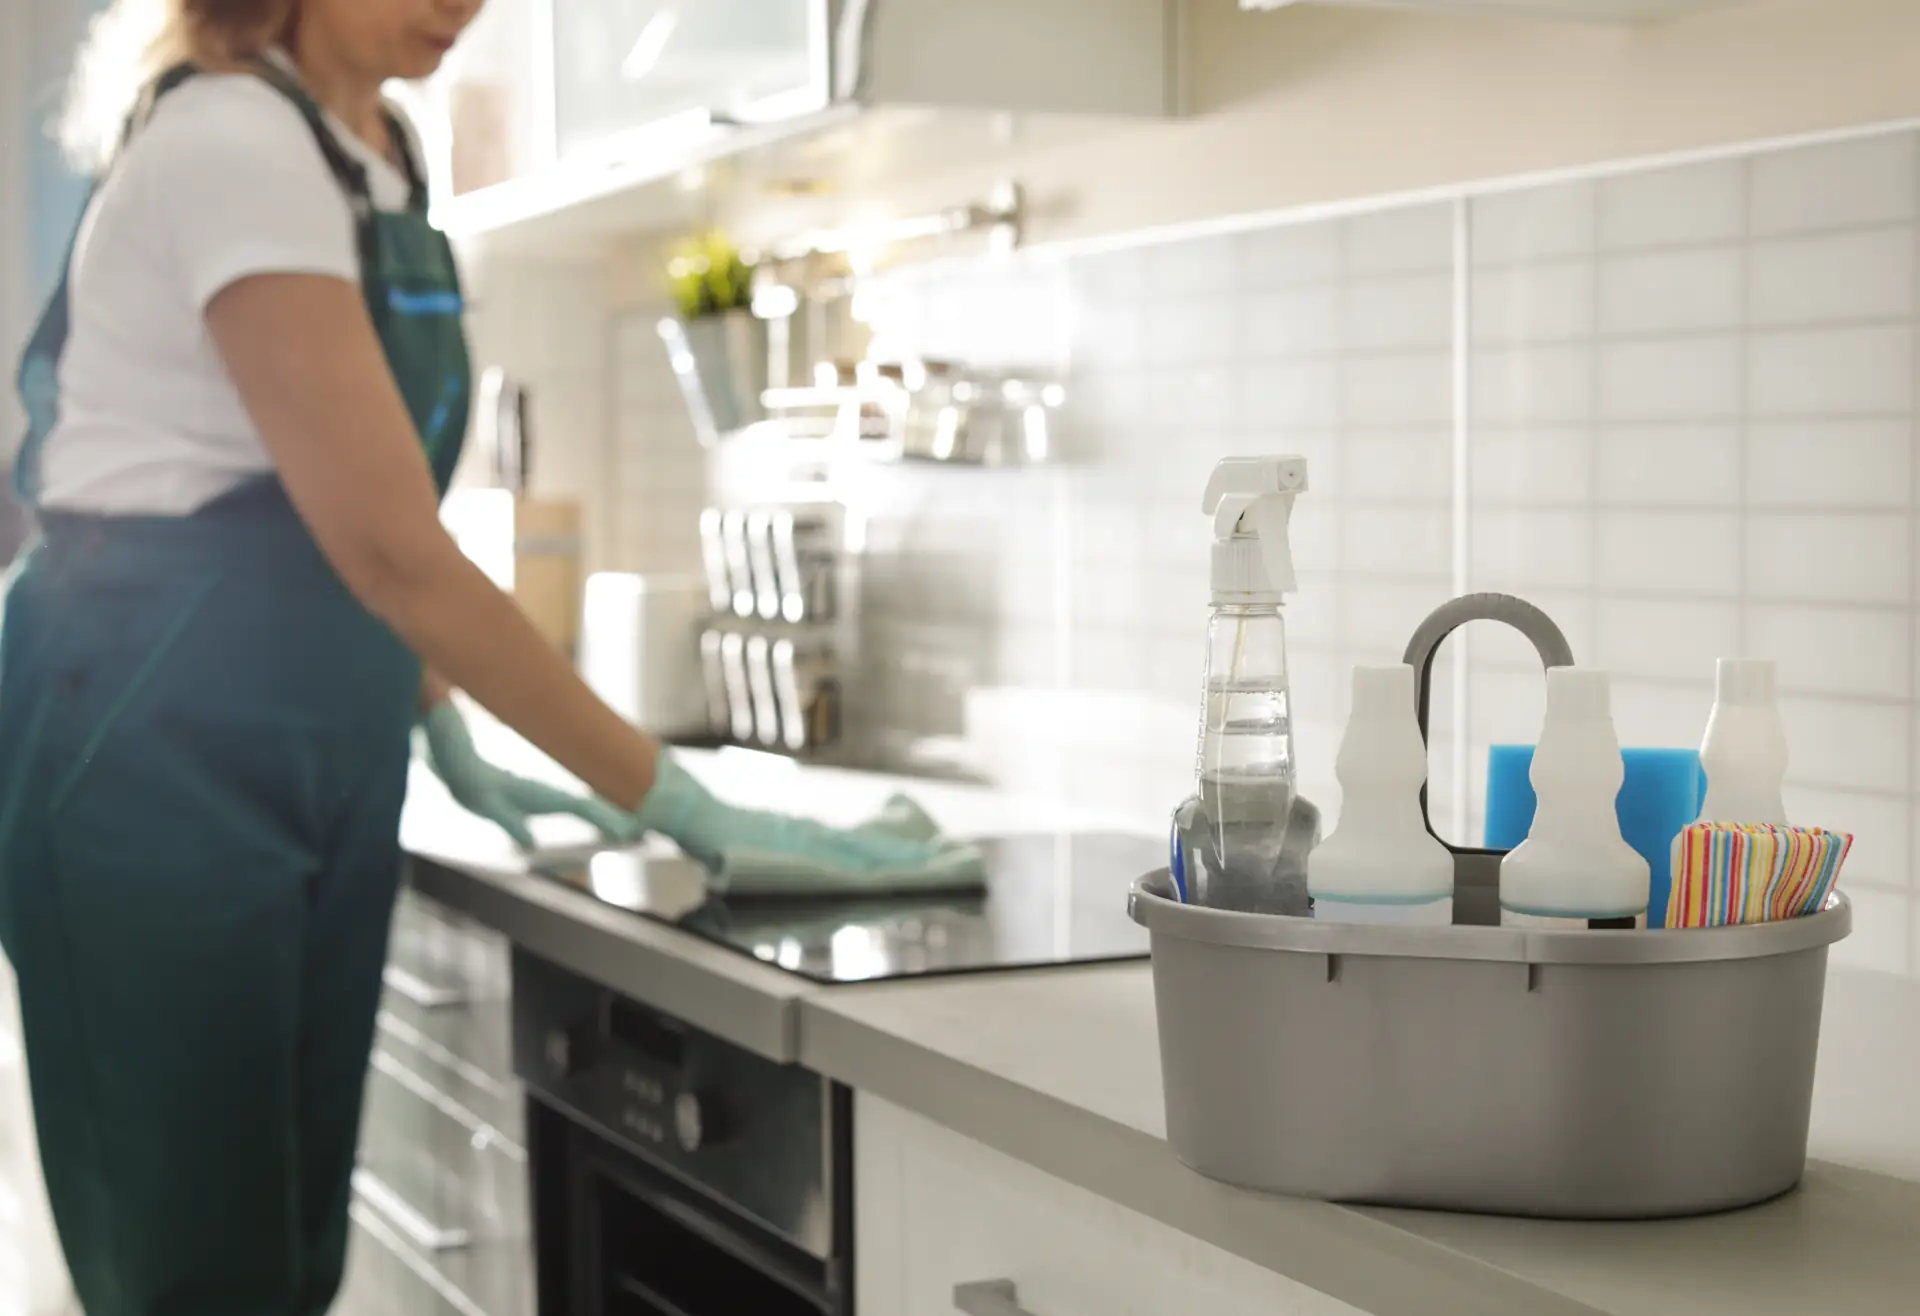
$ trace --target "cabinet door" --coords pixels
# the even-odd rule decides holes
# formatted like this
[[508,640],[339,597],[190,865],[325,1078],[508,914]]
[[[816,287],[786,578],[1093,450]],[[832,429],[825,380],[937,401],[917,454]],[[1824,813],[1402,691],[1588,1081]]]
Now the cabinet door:
[[769,121],[824,107],[828,93],[828,38],[825,0],[552,0],[556,141],[562,159],[608,147],[619,137],[696,111],[742,121]]
[[552,70],[544,0],[489,0],[435,76],[421,87],[396,87],[393,92],[409,111],[420,134],[436,197],[459,196],[536,173],[553,162]]
[[[956,1316],[964,1310],[1001,1316],[1175,1316],[1361,1316],[1358,1310],[882,1102],[863,1096],[857,1102],[855,1125],[857,1298],[861,1316]],[[955,1303],[961,1285],[977,1295],[962,1308]]]

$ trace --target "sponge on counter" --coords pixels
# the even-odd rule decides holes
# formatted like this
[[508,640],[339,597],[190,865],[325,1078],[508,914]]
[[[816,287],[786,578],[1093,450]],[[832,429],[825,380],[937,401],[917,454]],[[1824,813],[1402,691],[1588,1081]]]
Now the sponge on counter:
[[709,883],[714,895],[737,897],[828,897],[978,891],[986,886],[986,869],[981,851],[969,844],[944,838],[930,816],[911,799],[896,794],[872,820],[853,829],[854,834],[907,843],[900,848],[916,855],[911,864],[854,868],[818,858],[763,851],[744,846],[724,846]]

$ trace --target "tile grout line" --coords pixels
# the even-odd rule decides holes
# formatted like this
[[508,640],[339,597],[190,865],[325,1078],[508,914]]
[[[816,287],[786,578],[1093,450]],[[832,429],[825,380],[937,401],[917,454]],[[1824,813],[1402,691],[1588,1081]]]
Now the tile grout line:
[[[1472,205],[1464,196],[1453,205],[1453,356],[1452,512],[1453,596],[1458,597],[1471,593],[1472,357],[1473,266],[1472,261]],[[1465,628],[1457,633],[1452,688],[1452,761],[1451,836],[1457,845],[1470,841],[1468,777],[1471,771],[1471,633]]]
[[[1589,291],[1588,316],[1588,349],[1586,353],[1587,404],[1584,419],[1588,461],[1585,504],[1588,554],[1588,584],[1583,612],[1588,635],[1597,649],[1601,630],[1599,602],[1603,537],[1601,521],[1603,509],[1600,493],[1603,481],[1602,373],[1600,359],[1604,346],[1600,330],[1603,293],[1601,239],[1603,208],[1600,182],[1591,183],[1588,212],[1591,228],[1590,241],[1582,256],[1586,262]],[[1596,655],[1588,654],[1584,662],[1594,664]]]
[[1752,608],[1749,552],[1751,521],[1747,481],[1750,458],[1752,419],[1751,390],[1754,334],[1752,325],[1754,264],[1753,255],[1754,163],[1751,157],[1742,161],[1739,173],[1741,231],[1739,239],[1739,317],[1736,386],[1738,390],[1736,427],[1738,436],[1732,480],[1736,500],[1736,580],[1735,638],[1740,656],[1750,653]]
[[[1920,816],[1915,791],[1920,784],[1920,737],[1915,737],[1916,709],[1920,707],[1920,689],[1915,688],[1915,668],[1920,665],[1920,455],[1920,407],[1910,390],[1912,439],[1909,446],[1911,500],[1909,506],[1909,648],[1905,665],[1908,686],[1907,731],[1909,741],[1907,799],[1909,820],[1904,870],[1911,891],[1915,878],[1916,857],[1920,857],[1920,836],[1916,836],[1915,818]],[[1916,938],[1920,938],[1920,908],[1910,901],[1905,973],[1912,977],[1916,964]],[[1920,321],[1920,259],[1916,259],[1913,277],[1913,303],[1909,309],[1910,333]],[[1908,229],[1911,250],[1920,251],[1920,171],[1916,171],[1916,220]],[[1920,334],[1916,334],[1910,359],[1915,378],[1920,379]],[[1908,132],[1909,151],[1920,157],[1920,133]]]

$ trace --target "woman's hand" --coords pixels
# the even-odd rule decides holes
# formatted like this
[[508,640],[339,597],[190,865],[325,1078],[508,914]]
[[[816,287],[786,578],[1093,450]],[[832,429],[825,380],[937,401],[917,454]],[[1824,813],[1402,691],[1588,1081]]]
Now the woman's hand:
[[521,849],[532,849],[535,843],[529,823],[538,816],[569,815],[585,820],[610,839],[625,841],[638,833],[629,816],[593,797],[581,796],[506,772],[480,757],[463,716],[452,702],[444,699],[429,709],[422,720],[428,766],[447,787],[454,800],[474,814],[498,825]]
[[929,862],[935,852],[927,844],[901,837],[833,828],[813,820],[735,807],[718,800],[664,751],[659,756],[655,785],[634,817],[640,829],[662,833],[709,870],[719,870],[728,851],[766,856],[787,856],[805,864],[857,873],[869,873],[892,868],[916,868]]

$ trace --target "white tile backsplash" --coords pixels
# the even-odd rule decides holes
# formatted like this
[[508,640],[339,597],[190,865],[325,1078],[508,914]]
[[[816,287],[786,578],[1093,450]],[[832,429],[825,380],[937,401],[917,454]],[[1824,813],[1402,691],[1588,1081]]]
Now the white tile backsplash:
[[1820,514],[1751,513],[1746,528],[1747,592],[1754,599],[1812,602],[1840,601],[1908,608],[1912,585],[1912,523],[1908,516],[1882,513]]
[[1873,698],[1902,702],[1910,698],[1913,662],[1913,621],[1905,609],[1878,611],[1846,607],[1753,605],[1748,611],[1746,650],[1773,658],[1779,665],[1780,686],[1789,692]]
[[1470,367],[1471,414],[1476,427],[1524,426],[1589,420],[1593,411],[1595,368],[1592,350],[1585,346],[1475,348]]
[[1343,276],[1350,280],[1385,274],[1449,270],[1453,263],[1454,231],[1453,207],[1449,205],[1422,205],[1364,213],[1342,221],[1344,244]]
[[1853,833],[1855,840],[1847,858],[1845,872],[1849,888],[1862,885],[1904,890],[1910,888],[1912,817],[1910,802],[1901,798],[1789,786],[1784,799],[1789,818],[1806,825]]
[[1596,494],[1599,500],[1610,505],[1653,507],[1679,506],[1736,507],[1743,501],[1739,477],[1742,461],[1741,429],[1735,424],[1698,423],[1659,425],[1611,425],[1594,436]]
[[1471,516],[1468,529],[1470,549],[1469,580],[1473,589],[1524,593],[1534,587],[1590,588],[1594,570],[1594,534],[1592,513],[1582,510],[1523,510],[1504,508],[1480,508]]
[[1755,417],[1820,417],[1905,414],[1913,408],[1915,379],[1913,330],[1910,324],[1755,334],[1747,376],[1748,409]]
[[1547,505],[1588,504],[1594,497],[1593,463],[1594,437],[1585,427],[1530,426],[1523,428],[1479,429],[1469,448],[1471,497],[1477,508],[1510,508]]
[[1756,235],[1815,231],[1913,220],[1920,194],[1916,179],[1916,134],[1897,132],[1854,141],[1759,154],[1751,160],[1750,231]]
[[1375,576],[1430,579],[1437,582],[1442,594],[1434,598],[1433,606],[1444,600],[1444,586],[1450,576],[1452,521],[1450,508],[1410,505],[1361,505],[1342,509],[1340,539],[1340,569],[1344,578]]
[[1471,319],[1474,342],[1484,344],[1538,343],[1587,338],[1593,333],[1596,273],[1591,261],[1513,266],[1492,266],[1475,272],[1471,288]]
[[[1534,599],[1562,625],[1580,660],[1613,670],[1616,726],[1626,745],[1697,745],[1711,704],[1714,658],[1746,651],[1779,659],[1789,725],[1794,817],[1859,833],[1850,870],[1862,917],[1843,959],[1916,972],[1914,743],[1920,660],[1916,647],[1916,252],[1920,252],[1918,134],[1904,133],[1476,196],[1100,252],[896,269],[875,283],[876,328],[910,349],[1059,367],[1067,380],[1062,467],[1038,472],[849,472],[832,486],[873,516],[867,667],[855,685],[875,725],[966,734],[1001,782],[1128,810],[1155,828],[1190,773],[1210,539],[1199,491],[1220,456],[1300,451],[1313,465],[1293,526],[1302,592],[1288,607],[1302,775],[1328,804],[1351,664],[1398,659],[1415,625],[1464,581]],[[741,469],[712,470],[695,445],[647,313],[614,322],[606,436],[612,562],[640,570],[693,561],[692,510],[735,489]],[[1449,646],[1435,707],[1451,722],[1455,669],[1467,695],[1467,726],[1436,731],[1470,747],[1467,780],[1435,762],[1436,816],[1451,817],[1456,796],[1478,812],[1486,744],[1536,736],[1544,693],[1536,659],[1519,635],[1490,625]],[[496,329],[562,372],[567,359],[538,340],[565,317],[511,286],[492,305]],[[1464,533],[1456,536],[1456,442],[1465,441]],[[1472,266],[1456,288],[1455,250],[1463,208]],[[1454,343],[1456,295],[1466,293],[1470,341]],[[1464,434],[1456,434],[1455,379],[1467,380]]]
[[1725,329],[1739,325],[1743,318],[1743,257],[1737,248],[1712,247],[1605,257],[1598,264],[1598,328],[1602,334],[1616,336],[1686,332]]
[[[1254,292],[1248,296],[1242,350],[1248,360],[1307,355],[1326,355],[1337,351],[1341,343],[1341,290],[1332,284]],[[1445,331],[1437,341],[1445,342]]]
[[1596,514],[1595,584],[1606,590],[1647,594],[1677,594],[1708,597],[1737,597],[1741,580],[1741,525],[1736,512],[1634,511],[1607,509]]
[[1597,212],[1597,183],[1583,181],[1554,187],[1501,192],[1474,199],[1469,207],[1470,247],[1475,267],[1536,262],[1587,253],[1594,249]]
[[1790,326],[1877,319],[1909,319],[1914,311],[1916,234],[1911,226],[1821,235],[1759,243],[1754,246],[1750,265],[1749,319],[1755,325]]
[[1747,429],[1746,502],[1757,509],[1801,508],[1834,510],[1858,508],[1905,509],[1913,505],[1915,427],[1911,418],[1858,421],[1813,419],[1804,421],[1754,422]]
[[1597,411],[1606,419],[1626,421],[1720,419],[1739,415],[1743,366],[1740,340],[1732,336],[1605,343],[1598,351]]
[[1340,463],[1340,491],[1345,499],[1395,502],[1417,501],[1447,505],[1451,497],[1453,447],[1451,434],[1443,430],[1351,434],[1343,442]]
[[1387,350],[1418,348],[1446,348],[1452,339],[1454,294],[1452,273],[1448,272],[1346,284],[1340,306],[1341,348],[1352,351]]
[[1739,607],[1735,604],[1601,597],[1596,606],[1596,641],[1590,660],[1593,664],[1624,675],[1697,682],[1713,674],[1717,657],[1741,652]]
[[1598,184],[1599,247],[1607,251],[1736,242],[1743,236],[1746,220],[1746,162],[1736,160],[1652,170],[1606,178]]
[[1802,785],[1905,797],[1911,789],[1910,736],[1912,726],[1908,717],[1890,714],[1886,703],[1814,697],[1786,696],[1780,702],[1790,748],[1789,782]]
[[1324,222],[1282,223],[1241,235],[1238,241],[1240,266],[1248,287],[1259,290],[1313,283],[1331,284],[1340,278],[1342,270],[1342,235],[1338,225]]
[[1443,350],[1409,354],[1353,357],[1344,361],[1339,372],[1341,419],[1348,425],[1367,427],[1440,426],[1450,424],[1452,409],[1452,360]]

